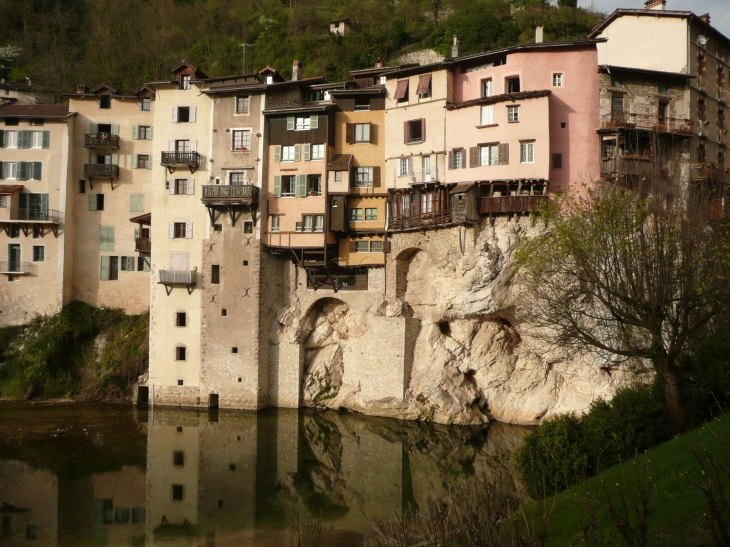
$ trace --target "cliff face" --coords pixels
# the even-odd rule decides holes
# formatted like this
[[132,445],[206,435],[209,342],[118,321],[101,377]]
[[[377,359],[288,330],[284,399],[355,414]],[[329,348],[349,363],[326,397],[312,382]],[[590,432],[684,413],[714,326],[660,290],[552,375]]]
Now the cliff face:
[[370,270],[369,291],[310,290],[295,282],[288,306],[282,307],[274,324],[272,344],[300,344],[301,387],[300,400],[304,405],[354,409],[368,414],[432,420],[441,423],[476,424],[494,420],[520,424],[533,424],[558,413],[584,410],[597,397],[609,397],[626,378],[620,371],[609,371],[589,355],[574,355],[530,337],[530,327],[520,321],[520,284],[510,264],[516,237],[543,229],[526,218],[511,220],[501,218],[492,225],[486,219],[481,225],[393,235],[393,251],[384,270]]

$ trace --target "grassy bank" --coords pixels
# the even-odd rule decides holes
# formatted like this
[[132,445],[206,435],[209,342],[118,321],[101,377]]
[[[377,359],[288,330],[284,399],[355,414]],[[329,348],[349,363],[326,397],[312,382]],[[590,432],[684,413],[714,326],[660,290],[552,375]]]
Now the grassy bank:
[[148,360],[148,314],[126,315],[122,310],[111,308],[95,308],[81,302],[70,302],[58,315],[37,317],[24,326],[0,328],[0,398],[15,400],[67,397],[86,399],[123,399],[131,396],[131,389],[138,376],[146,371]]

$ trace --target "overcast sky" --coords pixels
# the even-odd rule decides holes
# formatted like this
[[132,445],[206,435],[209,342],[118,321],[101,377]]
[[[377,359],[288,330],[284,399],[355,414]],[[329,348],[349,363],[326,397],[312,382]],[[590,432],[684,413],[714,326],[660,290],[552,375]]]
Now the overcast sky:
[[[726,36],[730,37],[730,4],[729,0],[667,0],[667,9],[672,10],[691,11],[698,15],[710,12],[711,17],[711,24]],[[643,8],[644,0],[579,0],[579,6],[584,7],[589,7],[593,6],[596,9],[609,14],[618,8],[625,8],[636,9]]]

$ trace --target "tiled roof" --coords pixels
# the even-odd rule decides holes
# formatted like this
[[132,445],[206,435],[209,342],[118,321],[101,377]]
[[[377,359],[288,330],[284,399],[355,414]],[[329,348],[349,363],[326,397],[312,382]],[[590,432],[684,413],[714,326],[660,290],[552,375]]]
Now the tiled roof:
[[131,221],[129,222],[145,225],[151,225],[151,213],[147,213],[128,219]]
[[11,195],[23,189],[23,185],[0,185],[0,195]]
[[682,78],[690,79],[691,78],[695,78],[696,76],[689,74],[646,69],[633,67],[628,67],[613,65],[598,65],[599,72],[609,72],[613,70],[621,72],[626,72],[662,76]]
[[454,103],[447,103],[446,106],[447,110],[453,110],[478,105],[486,105],[509,101],[514,101],[545,97],[549,96],[552,92],[549,90],[539,90],[537,91],[529,91],[496,95],[489,97],[483,97],[466,101]]
[[69,105],[55,105],[37,104],[31,105],[9,104],[0,106],[0,118],[11,117],[33,117],[54,118],[52,117],[62,118],[69,115]]
[[328,164],[327,169],[334,171],[342,171],[349,170],[353,158],[353,154],[337,154],[332,156],[332,157]]

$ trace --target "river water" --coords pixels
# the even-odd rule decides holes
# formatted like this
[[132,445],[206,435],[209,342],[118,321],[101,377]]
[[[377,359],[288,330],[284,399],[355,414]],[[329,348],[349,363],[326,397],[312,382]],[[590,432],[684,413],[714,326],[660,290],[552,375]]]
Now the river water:
[[110,404],[0,405],[0,547],[23,545],[44,546],[231,546],[290,547],[293,536],[291,515],[321,515],[323,531],[319,547],[356,546],[374,535],[369,519],[386,520],[406,508],[425,507],[431,494],[443,498],[450,484],[480,474],[504,476],[516,492],[521,489],[512,456],[527,431],[523,428],[494,424],[487,428],[453,427],[369,417],[348,413],[266,409],[259,412],[204,412],[156,407],[154,411]]

